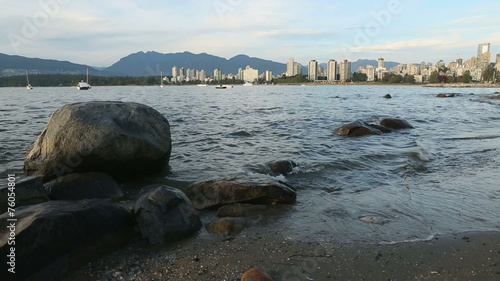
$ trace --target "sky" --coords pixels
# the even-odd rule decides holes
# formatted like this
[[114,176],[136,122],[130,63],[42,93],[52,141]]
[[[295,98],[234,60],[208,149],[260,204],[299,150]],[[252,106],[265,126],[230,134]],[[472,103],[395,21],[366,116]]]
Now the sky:
[[0,0],[0,53],[12,55],[69,61],[76,63],[102,67],[110,66],[121,58],[140,51],[208,53],[228,59],[239,54],[285,63],[291,57],[303,65],[314,59],[321,63],[331,59],[340,60],[375,59],[382,57],[387,61],[406,63],[435,62],[442,60],[449,62],[459,58],[468,59],[477,54],[477,46],[481,43],[491,43],[492,61],[500,51],[500,1],[388,0],[353,0],[347,1],[327,0],[185,0],[181,1],[127,0],[18,0]]

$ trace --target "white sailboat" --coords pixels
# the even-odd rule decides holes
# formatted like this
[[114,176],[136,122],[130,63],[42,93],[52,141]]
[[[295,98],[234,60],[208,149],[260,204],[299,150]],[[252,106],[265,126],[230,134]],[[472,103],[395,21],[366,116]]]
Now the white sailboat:
[[34,88],[30,85],[29,80],[28,71],[26,70],[27,85],[26,87],[29,91],[30,90]]
[[91,89],[91,87],[89,83],[88,82],[89,79],[88,78],[89,77],[88,74],[88,68],[87,70],[87,81],[85,82],[82,80],[78,83],[77,88],[79,90],[87,90]]
[[162,87],[164,87],[163,81],[162,70],[160,73],[160,87],[164,88]]

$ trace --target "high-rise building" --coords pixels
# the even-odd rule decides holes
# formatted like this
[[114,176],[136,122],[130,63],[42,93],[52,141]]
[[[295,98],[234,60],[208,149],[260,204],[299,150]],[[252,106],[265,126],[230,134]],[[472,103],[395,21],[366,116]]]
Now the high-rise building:
[[214,70],[214,79],[218,81],[221,81],[222,79],[222,73],[221,69],[218,68]]
[[179,76],[178,70],[177,66],[173,66],[172,69],[172,74],[173,78],[177,78],[175,77]]
[[294,68],[293,66],[294,71],[294,75],[301,74],[302,74],[302,65],[299,63],[294,63]]
[[373,66],[369,65],[366,68],[367,82],[371,82],[375,81],[375,68]]
[[482,55],[478,57],[478,65],[481,69],[485,70],[484,69],[488,68],[489,65],[491,61],[491,54],[489,51],[481,54]]
[[272,71],[270,70],[266,70],[265,74],[265,78],[266,82],[268,82],[272,81],[273,77]]
[[246,82],[254,83],[257,79],[258,81],[258,70],[256,69],[251,68],[248,64],[247,66],[243,71],[243,80]]
[[500,54],[497,54],[496,57],[496,62],[495,67],[497,71],[500,71]]
[[297,74],[296,72],[295,74],[295,63],[293,58],[289,58],[287,65],[286,76],[293,76]]
[[318,76],[318,64],[316,60],[312,60],[309,62],[308,69],[308,79],[309,81],[313,81],[317,80]]
[[379,58],[378,61],[378,68],[383,68],[385,67],[384,62],[384,58]]
[[340,80],[341,82],[345,82],[350,79],[351,71],[351,64],[348,60],[344,60],[342,61],[341,61],[339,69],[340,75]]
[[487,52],[490,52],[490,43],[483,43],[478,45],[478,49],[477,56],[478,58],[482,56],[481,55]]
[[327,66],[327,81],[331,83],[337,80],[337,62],[334,60],[332,59],[328,61]]

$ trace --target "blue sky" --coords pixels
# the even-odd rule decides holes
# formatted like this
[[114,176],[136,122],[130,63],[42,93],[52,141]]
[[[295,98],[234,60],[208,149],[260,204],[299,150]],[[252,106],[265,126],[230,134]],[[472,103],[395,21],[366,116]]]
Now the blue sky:
[[155,51],[166,53],[189,51],[195,53],[203,52],[227,58],[242,54],[285,63],[291,57],[305,65],[312,59],[322,62],[332,59],[340,60],[375,59],[382,56],[387,61],[395,61],[403,63],[436,62],[441,59],[447,62],[460,58],[468,59],[476,55],[478,43],[491,42],[492,59],[500,50],[500,1],[442,1],[412,0],[352,1],[258,0],[249,1],[235,0],[133,1],[129,0],[89,1],[67,0],[0,0],[0,53],[15,55],[63,60],[96,66],[108,66],[129,54],[141,51]]

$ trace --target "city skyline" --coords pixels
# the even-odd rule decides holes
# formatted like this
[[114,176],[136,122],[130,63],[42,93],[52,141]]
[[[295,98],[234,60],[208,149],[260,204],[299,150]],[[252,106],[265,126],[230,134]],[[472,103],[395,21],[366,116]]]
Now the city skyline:
[[491,42],[491,54],[500,53],[500,21],[494,13],[500,9],[500,4],[487,1],[463,2],[434,2],[422,0],[353,1],[342,3],[323,1],[262,1],[220,0],[208,1],[194,0],[178,2],[168,1],[109,1],[105,2],[60,0],[27,1],[9,3],[0,15],[3,36],[0,37],[0,47],[3,53],[30,57],[49,58],[96,66],[109,66],[126,55],[140,51],[156,51],[164,53],[173,53],[187,51],[195,53],[208,53],[227,58],[242,54],[285,63],[290,56],[305,66],[311,58],[323,63],[331,59],[352,61],[382,57],[403,63],[452,61],[459,57],[468,58],[475,55],[471,51],[480,42]]

